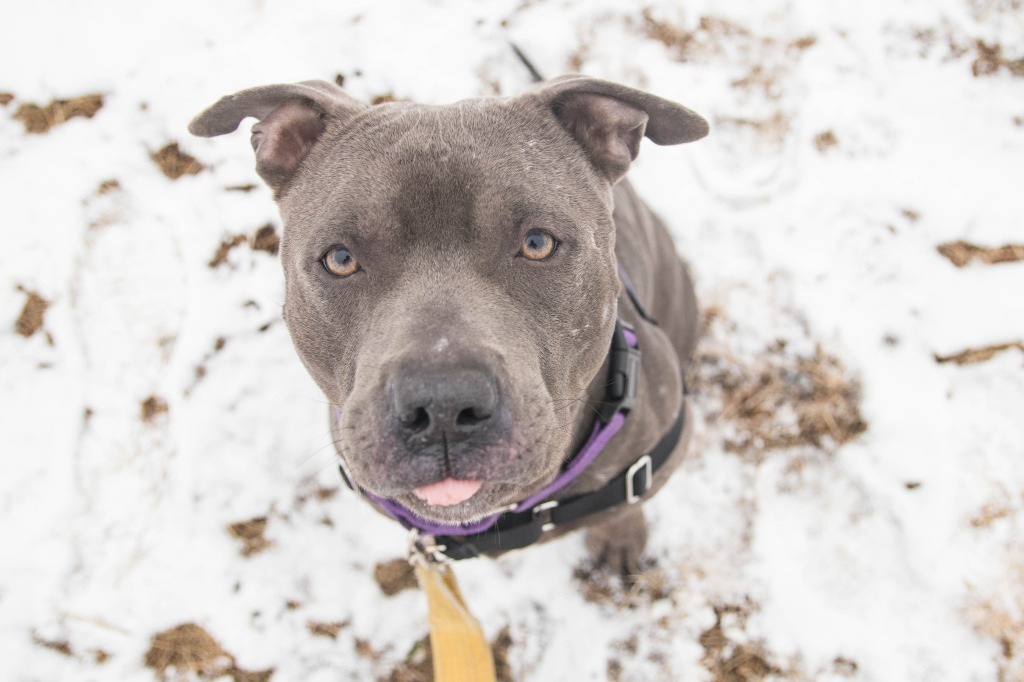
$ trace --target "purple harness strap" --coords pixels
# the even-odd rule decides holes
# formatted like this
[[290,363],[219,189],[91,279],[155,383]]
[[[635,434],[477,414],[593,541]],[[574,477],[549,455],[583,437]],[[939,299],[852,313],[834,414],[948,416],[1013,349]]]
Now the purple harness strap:
[[[507,511],[520,512],[530,509],[569,485],[588,467],[625,423],[626,413],[618,410],[606,424],[597,421],[589,438],[565,470],[546,486]],[[364,490],[363,494],[380,507],[390,516],[407,528],[415,528],[425,534],[459,536],[481,533],[491,528],[506,511],[499,512],[469,524],[448,525],[435,523],[422,518],[407,508],[393,500],[381,497]],[[623,332],[629,347],[636,348],[638,344],[636,334],[624,325]],[[340,419],[340,409],[335,409],[336,416]]]

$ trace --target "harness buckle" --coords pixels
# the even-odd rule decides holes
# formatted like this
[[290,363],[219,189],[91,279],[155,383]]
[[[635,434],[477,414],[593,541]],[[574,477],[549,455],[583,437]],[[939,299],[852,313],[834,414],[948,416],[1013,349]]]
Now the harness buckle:
[[541,528],[542,532],[547,532],[555,528],[556,524],[552,520],[552,515],[551,510],[559,506],[559,502],[555,500],[550,500],[537,505],[532,510],[534,520],[543,513],[544,517]]
[[[626,502],[631,505],[637,503],[641,498],[645,494],[650,490],[652,483],[653,463],[650,455],[644,455],[631,465],[626,473]],[[641,471],[644,473],[642,489],[638,492],[635,480],[636,474]]]
[[616,324],[609,354],[609,364],[607,390],[599,410],[599,419],[606,425],[618,411],[630,411],[635,404],[640,373],[640,365],[641,351],[628,343],[626,332],[636,335],[632,326],[620,320]]

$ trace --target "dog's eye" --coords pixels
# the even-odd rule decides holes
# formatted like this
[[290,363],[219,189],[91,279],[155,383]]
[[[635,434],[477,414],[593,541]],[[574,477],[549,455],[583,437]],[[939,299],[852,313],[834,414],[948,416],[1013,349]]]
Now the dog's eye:
[[547,259],[553,254],[558,244],[557,240],[550,234],[541,230],[533,230],[527,234],[523,241],[520,254],[530,260],[538,261]]
[[338,277],[347,277],[356,273],[360,268],[359,264],[350,251],[342,247],[334,247],[327,252],[321,260],[324,267],[328,272]]

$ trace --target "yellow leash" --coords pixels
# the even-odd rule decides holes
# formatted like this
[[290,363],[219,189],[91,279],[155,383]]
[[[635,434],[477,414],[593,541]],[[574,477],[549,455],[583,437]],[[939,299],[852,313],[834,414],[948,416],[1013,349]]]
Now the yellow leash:
[[468,610],[457,584],[454,573],[430,536],[421,537],[414,530],[410,548],[409,562],[413,565],[421,588],[427,597],[431,647],[435,682],[495,682],[496,678],[492,652],[479,623]]

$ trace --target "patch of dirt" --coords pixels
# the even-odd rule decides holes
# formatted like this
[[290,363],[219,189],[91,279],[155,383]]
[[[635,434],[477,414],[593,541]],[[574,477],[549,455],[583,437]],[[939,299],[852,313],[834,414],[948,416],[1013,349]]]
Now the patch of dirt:
[[229,235],[222,240],[214,255],[208,263],[208,267],[215,269],[228,262],[229,255],[232,250],[244,244],[248,243],[254,251],[262,251],[274,255],[278,253],[280,242],[280,238],[274,226],[269,223],[257,229],[251,237],[244,234],[237,234]]
[[66,100],[55,100],[44,106],[28,103],[20,105],[13,115],[14,119],[21,121],[25,127],[26,132],[33,134],[42,134],[47,132],[53,127],[59,125],[77,117],[92,118],[104,105],[104,96],[100,94],[88,94]]
[[998,247],[983,247],[961,240],[940,244],[937,248],[938,252],[947,258],[957,267],[963,267],[970,263],[977,261],[986,264],[992,264],[1024,261],[1024,244],[1008,244]]
[[400,558],[376,564],[374,568],[374,578],[383,593],[387,596],[392,596],[404,590],[416,588],[418,584],[414,569],[407,560]]
[[45,312],[49,306],[49,302],[37,293],[19,286],[18,290],[25,294],[27,298],[20,314],[15,323],[15,331],[20,335],[26,338],[30,337],[42,328],[44,323]]
[[372,105],[378,105],[386,103],[395,102],[399,101],[392,92],[388,92],[375,96],[370,100]]
[[100,196],[116,191],[120,190],[121,186],[118,180],[114,179],[109,179],[101,182],[97,189],[96,194]]
[[721,317],[720,311],[713,309],[706,312],[707,332],[698,349],[690,383],[693,392],[699,394],[712,411],[709,416],[726,423],[731,432],[725,439],[726,450],[760,459],[769,450],[809,446],[827,452],[855,438],[868,428],[860,411],[860,381],[849,374],[839,359],[828,353],[818,343],[814,355],[806,356],[788,351],[786,342],[780,339],[756,354],[738,354],[719,340],[728,337],[729,322]]
[[[950,60],[971,59],[971,71],[974,77],[978,78],[998,75],[1005,70],[1011,77],[1024,77],[1024,55],[1006,56],[1002,43],[989,41],[966,34],[956,26],[945,21],[940,28],[917,28],[909,35],[920,47],[917,55],[924,59],[936,48],[945,48],[945,58]],[[983,2],[974,7],[974,14],[982,21],[990,20],[989,13],[1007,13],[1006,18],[1016,20],[1021,8],[997,7],[997,2]],[[981,4],[987,5],[983,10]]]
[[651,8],[644,8],[641,13],[642,23],[639,28],[643,35],[662,44],[672,52],[677,60],[682,62],[691,61],[696,57],[716,52],[720,49],[720,43],[723,39],[731,37],[745,37],[751,35],[748,30],[731,22],[713,17],[701,17],[697,30],[688,31],[667,20],[656,17]]
[[141,419],[145,422],[152,422],[157,416],[168,413],[168,405],[164,399],[155,395],[151,395],[142,402],[140,410],[141,414]]
[[75,655],[69,641],[62,639],[48,639],[34,632],[32,639],[35,644],[44,648],[51,650],[68,657],[74,657]]
[[339,490],[339,486],[324,486],[314,477],[304,477],[297,486],[297,490],[294,501],[294,509],[300,509],[310,502],[325,502],[334,498],[337,494]]
[[216,354],[220,352],[225,348],[228,340],[224,337],[217,337],[214,342],[213,348],[210,352],[205,353],[200,362],[194,367],[194,381],[185,389],[184,393],[187,397],[192,391],[198,383],[204,379],[208,372],[206,364],[214,358]]
[[[784,43],[771,36],[757,36],[749,29],[736,23],[713,16],[701,16],[697,28],[687,30],[664,18],[658,17],[651,7],[641,10],[641,21],[637,27],[644,36],[661,43],[672,52],[674,57],[681,62],[693,61],[721,52],[727,42],[758,43],[761,47],[778,45],[787,53],[794,56],[815,45],[818,38],[809,34]],[[764,85],[763,77],[769,72],[762,65],[758,76],[747,84]],[[734,83],[734,87],[744,87],[742,83]]]
[[377,678],[377,682],[434,682],[432,657],[428,635],[414,642],[406,656],[404,661],[387,674]]
[[243,184],[241,185],[236,185],[225,187],[225,191],[234,191],[246,193],[251,192],[259,187],[255,184]]
[[668,575],[653,561],[642,567],[639,573],[628,576],[623,576],[603,565],[588,559],[574,569],[573,575],[585,600],[597,604],[607,604],[619,609],[635,609],[648,606],[654,602],[672,597],[672,590]]
[[356,652],[360,657],[369,659],[370,661],[377,662],[382,658],[382,652],[375,648],[369,640],[358,637],[354,639],[354,647]]
[[756,143],[762,144],[766,142],[776,145],[780,145],[790,131],[791,123],[790,117],[779,110],[767,118],[755,118],[724,116],[715,116],[715,126],[722,130],[728,130],[732,134],[752,133]]
[[0,92],[0,106],[6,107],[15,98],[12,93],[4,92]]
[[833,661],[833,671],[838,675],[844,677],[852,677],[858,672],[859,667],[855,661],[842,657],[836,657]]
[[312,635],[317,636],[325,637],[336,640],[341,631],[350,625],[350,621],[326,622],[313,621],[311,620],[307,622],[307,629]]
[[252,239],[252,249],[259,251],[263,251],[274,255],[278,254],[280,239],[273,225],[268,223],[257,230]]
[[1004,55],[1002,45],[998,43],[988,43],[979,39],[974,44],[975,57],[971,64],[972,74],[976,77],[981,77],[994,75],[1005,69],[1012,75],[1016,77],[1024,77],[1024,57],[1014,58],[1009,58]]
[[232,668],[230,672],[234,682],[269,682],[275,669],[270,669],[262,671],[249,671],[237,668]]
[[196,175],[204,170],[205,166],[192,156],[180,150],[177,143],[170,143],[151,155],[152,160],[156,163],[167,178],[175,180],[187,175]]
[[234,656],[224,650],[216,640],[201,627],[193,623],[186,623],[154,635],[149,649],[144,658],[145,665],[154,671],[160,680],[213,680],[228,675],[236,682],[269,682],[273,673],[273,669],[262,671],[249,671],[238,668]]
[[960,365],[975,364],[989,360],[998,354],[1008,350],[1016,349],[1024,353],[1024,342],[1020,341],[1015,341],[974,348],[969,348],[959,352],[944,356],[936,354],[934,356],[935,361],[940,364],[953,363]]
[[733,605],[714,606],[716,621],[713,626],[701,633],[698,641],[706,652],[700,661],[712,675],[714,682],[750,682],[781,674],[781,670],[770,662],[762,645],[756,642],[733,642],[725,633],[727,627],[731,632],[733,623],[737,621],[742,625],[748,614],[746,607]]
[[250,557],[268,548],[272,545],[264,536],[268,522],[268,516],[259,516],[251,519],[230,524],[227,528],[229,534],[242,542],[241,554],[245,557]]
[[816,149],[820,152],[824,152],[838,145],[838,141],[833,131],[829,130],[816,135],[813,142]]
[[208,263],[209,268],[214,269],[226,263],[231,250],[239,246],[247,241],[247,237],[242,234],[235,234],[224,238],[216,251],[214,255]]
[[999,653],[996,659],[999,682],[1018,682],[1024,679],[1024,563],[1017,563],[1007,569],[1006,574],[994,585],[988,586],[988,593],[980,594],[976,591],[966,610],[968,618],[979,633],[994,640],[999,645]]
[[755,64],[743,78],[737,79],[730,83],[731,87],[749,90],[758,90],[766,97],[771,100],[776,100],[780,98],[782,93],[779,87],[776,78],[777,74],[767,70],[762,64]]
[[491,646],[497,680],[500,682],[512,682],[513,678],[508,658],[508,653],[513,644],[513,640],[508,626],[504,626],[491,643]]
[[970,525],[975,528],[985,528],[990,526],[997,521],[1010,516],[1014,513],[1014,509],[1004,500],[987,502],[970,520]]

